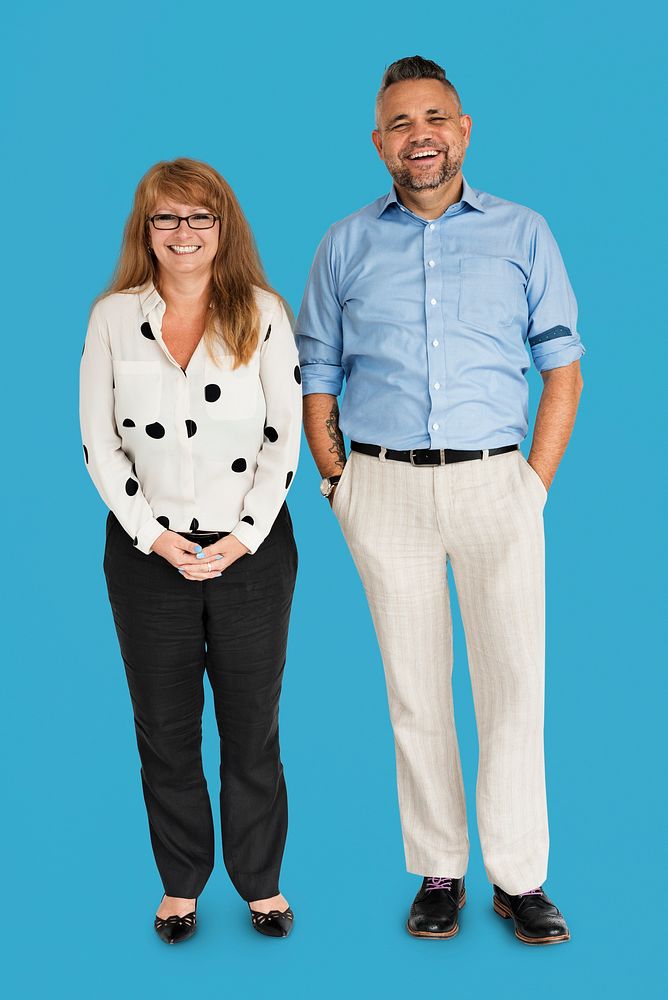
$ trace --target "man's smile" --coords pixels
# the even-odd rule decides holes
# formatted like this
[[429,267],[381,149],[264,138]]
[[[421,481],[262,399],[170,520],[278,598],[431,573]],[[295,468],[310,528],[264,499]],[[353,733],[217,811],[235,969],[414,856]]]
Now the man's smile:
[[441,151],[433,148],[429,148],[416,151],[413,153],[408,155],[407,158],[412,161],[423,160],[433,160],[441,154]]

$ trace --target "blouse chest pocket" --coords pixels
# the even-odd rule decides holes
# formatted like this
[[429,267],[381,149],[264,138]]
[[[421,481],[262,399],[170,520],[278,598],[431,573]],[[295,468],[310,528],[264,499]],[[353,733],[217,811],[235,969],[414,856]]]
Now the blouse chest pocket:
[[478,329],[487,330],[496,326],[508,326],[526,314],[527,310],[522,270],[504,258],[489,256],[470,256],[462,258],[460,265],[460,282],[458,314],[460,320]]
[[156,361],[125,361],[113,360],[115,415],[119,430],[135,427],[143,427],[157,421],[160,413],[162,386],[161,364]]
[[256,415],[260,394],[259,361],[254,357],[249,364],[234,368],[234,355],[217,353],[214,360],[207,354],[204,369],[205,377],[204,396],[206,413],[215,421],[228,421],[248,419]]

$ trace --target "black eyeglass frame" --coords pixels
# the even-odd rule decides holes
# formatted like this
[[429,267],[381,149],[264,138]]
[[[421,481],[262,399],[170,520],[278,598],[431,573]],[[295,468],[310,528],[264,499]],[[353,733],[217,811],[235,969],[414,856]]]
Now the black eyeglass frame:
[[[151,217],[147,217],[147,221],[151,223],[156,231],[174,231],[179,229],[182,221],[186,221],[189,228],[194,231],[210,229],[214,227],[216,221],[220,221],[220,217],[211,213],[206,213],[198,212],[186,217],[182,217],[178,216],[173,213],[159,213]],[[176,227],[158,227],[155,223],[154,219],[168,215],[178,220]],[[190,220],[202,215],[206,215],[212,218],[214,222],[209,226],[203,226],[195,227],[191,225]]]

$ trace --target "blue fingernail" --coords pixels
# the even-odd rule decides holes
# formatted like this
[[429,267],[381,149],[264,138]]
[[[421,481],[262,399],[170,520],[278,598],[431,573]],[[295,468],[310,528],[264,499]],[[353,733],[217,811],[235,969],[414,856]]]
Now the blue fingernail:
[[199,553],[198,552],[196,557],[199,559],[203,559],[204,557],[204,553],[202,552]]
[[202,550],[202,546],[198,545],[196,545],[195,552],[201,552]]
[[181,574],[185,573],[184,572],[183,570],[179,568],[178,571]]
[[219,559],[217,560],[223,559],[223,556],[220,554],[219,554],[215,556],[215,559]]

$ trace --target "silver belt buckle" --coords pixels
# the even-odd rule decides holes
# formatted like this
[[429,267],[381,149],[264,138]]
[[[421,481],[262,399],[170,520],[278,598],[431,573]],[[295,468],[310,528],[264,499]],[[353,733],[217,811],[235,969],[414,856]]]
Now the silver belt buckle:
[[409,453],[410,461],[411,465],[415,467],[432,467],[441,466],[447,464],[445,453],[445,449],[438,449],[440,458],[439,463],[433,462],[416,464],[414,460],[414,452],[418,450],[437,450],[435,449],[411,449]]

